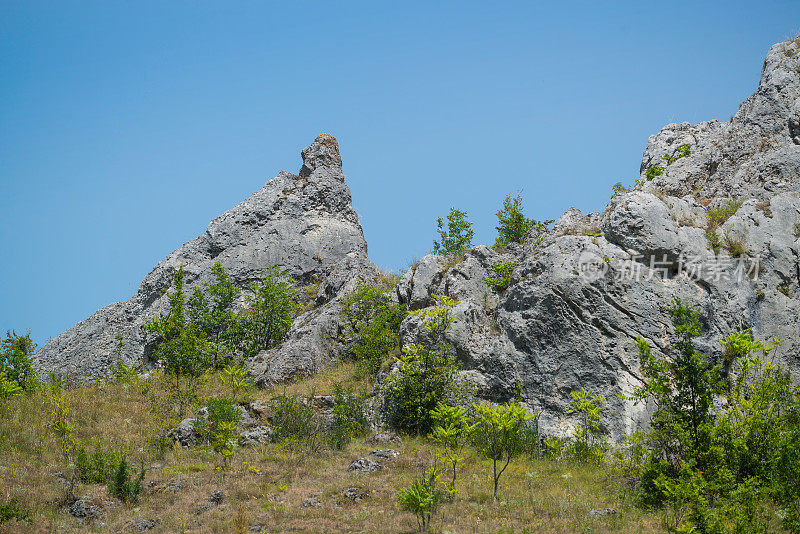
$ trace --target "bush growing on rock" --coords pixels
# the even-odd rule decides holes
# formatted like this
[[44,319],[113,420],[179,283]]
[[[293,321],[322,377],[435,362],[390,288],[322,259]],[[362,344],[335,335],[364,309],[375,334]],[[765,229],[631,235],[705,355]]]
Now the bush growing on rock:
[[251,283],[252,295],[247,297],[247,306],[240,311],[237,329],[237,336],[238,347],[244,358],[250,358],[262,351],[273,347],[283,341],[292,323],[299,308],[298,293],[291,278],[273,266],[262,273],[262,280]]
[[437,220],[437,231],[440,237],[439,241],[434,240],[433,245],[433,253],[442,255],[453,256],[462,254],[471,247],[474,236],[474,231],[472,227],[472,223],[467,219],[467,212],[452,207],[447,217],[447,230],[444,229],[444,221],[440,216]]
[[203,288],[196,286],[188,300],[187,313],[189,320],[197,325],[198,333],[209,343],[212,360],[211,364],[215,369],[227,363],[229,356],[236,348],[236,325],[238,318],[236,313],[233,309],[233,305],[240,292],[219,261],[213,265],[212,270],[215,280],[213,284],[205,283]]
[[547,231],[547,226],[554,221],[539,221],[526,218],[523,212],[522,199],[521,193],[514,197],[509,194],[505,197],[503,204],[503,208],[496,213],[500,224],[496,227],[498,234],[493,248],[502,248],[507,246],[512,243],[522,243],[531,229],[535,229],[537,236],[537,241],[541,239]]
[[485,277],[482,279],[486,285],[496,293],[501,293],[507,289],[511,281],[511,276],[518,262],[511,261],[507,262],[497,262],[492,265],[492,270],[499,278]]
[[398,357],[396,371],[388,376],[384,390],[383,414],[387,422],[396,429],[415,434],[428,434],[433,428],[432,413],[440,403],[452,406],[464,405],[470,392],[467,384],[459,375],[460,366],[455,359],[453,347],[445,340],[444,333],[451,320],[449,311],[455,303],[451,298],[436,296],[441,305],[416,312],[425,322],[427,336],[424,342],[407,346]]
[[400,324],[407,314],[406,305],[395,305],[385,294],[386,287],[376,285],[359,285],[356,290],[344,299],[340,315],[343,320],[352,330],[355,338],[350,354],[357,363],[357,374],[366,376],[373,375],[378,371],[387,356],[398,350]]

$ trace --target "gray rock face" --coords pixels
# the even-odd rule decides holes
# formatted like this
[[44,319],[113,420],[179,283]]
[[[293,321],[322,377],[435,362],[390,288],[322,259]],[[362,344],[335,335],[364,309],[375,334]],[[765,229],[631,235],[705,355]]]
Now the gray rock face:
[[[123,358],[129,365],[149,367],[153,341],[142,328],[148,320],[167,308],[165,292],[171,285],[174,270],[183,265],[186,275],[187,295],[194,285],[212,281],[211,267],[219,261],[237,285],[246,289],[269,266],[279,266],[304,286],[321,283],[315,304],[322,305],[334,299],[355,275],[366,279],[375,271],[367,256],[367,247],[359,220],[351,205],[351,192],[345,183],[337,141],[331,135],[323,134],[302,152],[303,164],[298,175],[282,171],[249,198],[213,220],[203,234],[171,253],[146,276],[135,295],[127,302],[109,305],[46,344],[38,353],[34,363],[41,377],[51,372],[83,381],[102,375],[115,358],[116,336],[121,335],[125,346]],[[336,328],[333,311],[326,309],[311,311],[299,319],[282,351],[276,351],[254,368],[256,373],[275,374],[278,378],[314,370],[330,353],[324,343]]]
[[261,425],[244,431],[239,434],[239,445],[244,446],[261,445],[269,443],[274,439],[276,432],[267,426]]
[[[720,338],[747,327],[760,339],[785,338],[784,344],[770,356],[795,374],[800,373],[800,239],[794,225],[800,223],[800,139],[797,130],[800,93],[800,56],[786,51],[798,49],[797,41],[774,45],[767,56],[758,91],[743,104],[731,123],[671,124],[649,139],[641,167],[642,174],[655,163],[666,167],[665,172],[641,188],[615,196],[602,213],[584,215],[574,207],[561,216],[543,241],[529,240],[502,253],[476,246],[460,264],[433,270],[446,262],[435,257],[424,257],[416,271],[405,274],[397,297],[414,308],[433,304],[426,296],[440,293],[458,299],[446,335],[479,395],[497,402],[511,399],[518,384],[527,406],[541,412],[540,427],[544,434],[568,436],[575,430],[569,392],[583,387],[606,396],[602,422],[611,441],[646,426],[652,407],[623,399],[642,383],[635,340],[642,336],[658,355],[667,355],[673,330],[668,308],[676,297],[700,310],[704,331],[696,345],[713,359],[721,353]],[[496,296],[481,281],[495,262],[517,261],[509,289]],[[742,202],[737,211],[714,231],[722,245],[717,256],[706,237],[709,212],[733,199]],[[401,343],[413,343],[425,334],[418,317],[409,316],[401,327]],[[692,155],[666,166],[662,157],[685,143],[692,144]]]

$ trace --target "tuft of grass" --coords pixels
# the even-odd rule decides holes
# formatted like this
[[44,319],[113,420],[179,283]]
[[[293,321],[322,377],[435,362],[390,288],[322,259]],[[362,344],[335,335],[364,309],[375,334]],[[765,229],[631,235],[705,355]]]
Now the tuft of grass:
[[710,246],[716,255],[724,243],[717,233],[717,231],[731,216],[735,214],[744,202],[740,201],[731,200],[727,203],[719,208],[710,208],[707,212],[707,225],[705,234]]
[[796,222],[798,223],[795,223],[793,229],[794,235],[796,238],[800,238],[800,222]]
[[738,258],[744,256],[747,254],[746,246],[744,240],[735,235],[730,232],[727,232],[724,239],[724,245],[731,257]]

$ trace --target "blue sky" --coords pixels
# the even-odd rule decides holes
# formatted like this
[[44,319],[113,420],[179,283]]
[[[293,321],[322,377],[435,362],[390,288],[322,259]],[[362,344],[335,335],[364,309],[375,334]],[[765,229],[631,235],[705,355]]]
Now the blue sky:
[[26,2],[0,2],[0,327],[28,331],[40,344],[107,304],[129,298],[152,267],[168,253],[204,231],[208,221],[253,193],[281,170],[298,171],[301,150],[323,131],[338,137],[355,208],[361,216],[372,259],[382,267],[400,270],[430,250],[437,218],[454,206],[467,210],[475,225],[477,242],[493,243],[495,214],[505,194],[522,188],[529,217],[552,220],[572,205],[590,212],[603,208],[616,181],[633,182],[647,137],[669,122],[728,119],[755,88],[767,47],[800,32],[800,3],[793,1],[647,2],[149,2]]

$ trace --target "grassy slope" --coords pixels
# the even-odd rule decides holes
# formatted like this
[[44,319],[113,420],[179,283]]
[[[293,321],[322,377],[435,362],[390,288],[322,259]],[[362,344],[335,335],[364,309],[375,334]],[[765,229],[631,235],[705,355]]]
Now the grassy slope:
[[[411,514],[401,511],[396,503],[397,491],[423,472],[428,461],[440,451],[425,439],[404,437],[402,444],[385,444],[403,453],[381,472],[365,475],[347,473],[348,465],[374,448],[359,438],[342,451],[307,452],[299,442],[237,449],[230,471],[221,470],[218,457],[201,449],[172,448],[160,456],[147,444],[162,423],[151,415],[154,399],[164,399],[161,383],[154,379],[136,384],[105,384],[66,391],[77,439],[88,443],[95,439],[125,450],[135,463],[142,458],[148,469],[144,493],[136,504],[117,503],[103,518],[89,524],[74,518],[56,504],[64,495],[64,486],[53,473],[71,473],[47,427],[51,403],[43,392],[13,399],[0,414],[0,499],[4,502],[13,491],[34,513],[34,525],[7,523],[0,528],[8,532],[119,532],[135,517],[158,518],[162,521],[152,532],[245,532],[250,526],[261,525],[266,532],[413,532],[417,523]],[[494,504],[491,495],[491,464],[469,452],[459,475],[459,491],[455,503],[444,505],[432,524],[436,532],[659,532],[660,516],[645,513],[631,505],[610,470],[600,467],[577,465],[562,461],[522,459],[513,462],[501,480],[501,500]],[[287,386],[286,393],[330,393],[334,381],[366,386],[353,379],[350,367],[342,366],[312,379]],[[197,510],[216,488],[225,492],[224,502],[198,514]],[[75,495],[107,496],[105,485],[76,486]],[[589,518],[589,510],[615,507],[619,512],[604,518]],[[220,383],[214,377],[202,386],[202,394],[219,394]],[[354,503],[342,495],[351,486],[368,495]],[[302,507],[308,497],[318,497],[322,507]],[[171,492],[167,484],[180,481],[184,488]],[[252,396],[267,400],[271,393],[257,390]],[[142,394],[148,388],[152,396]]]

